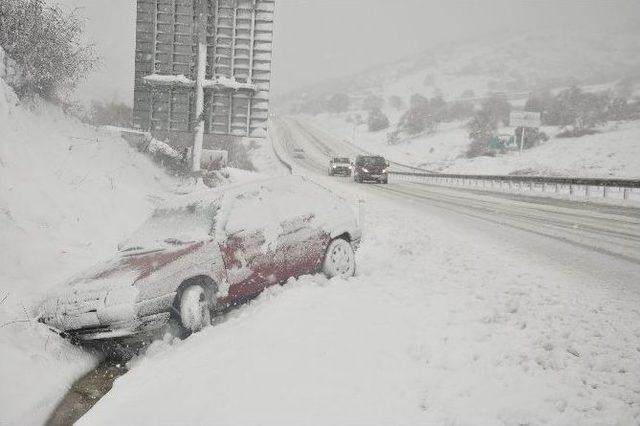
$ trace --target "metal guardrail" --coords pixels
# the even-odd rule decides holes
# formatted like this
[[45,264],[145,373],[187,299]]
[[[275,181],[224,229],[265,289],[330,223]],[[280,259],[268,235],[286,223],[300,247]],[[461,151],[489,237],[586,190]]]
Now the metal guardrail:
[[604,199],[613,198],[628,200],[634,195],[640,195],[640,179],[579,178],[565,177],[524,176],[488,175],[469,175],[390,171],[390,175],[398,177],[402,180],[418,181],[431,184],[446,186],[465,186],[477,189],[525,193],[533,195],[558,194],[567,194],[571,196],[582,196],[589,199],[598,198]]

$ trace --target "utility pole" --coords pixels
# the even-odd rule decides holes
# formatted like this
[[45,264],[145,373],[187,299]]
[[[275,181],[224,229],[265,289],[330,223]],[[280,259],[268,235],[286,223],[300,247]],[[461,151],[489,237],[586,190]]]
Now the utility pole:
[[207,55],[207,0],[194,0],[194,9],[196,13],[196,28],[198,39],[197,62],[197,67],[195,87],[196,93],[195,115],[196,119],[192,155],[192,172],[197,176],[201,171],[201,167],[203,144],[205,122],[204,115],[204,82],[206,77]]

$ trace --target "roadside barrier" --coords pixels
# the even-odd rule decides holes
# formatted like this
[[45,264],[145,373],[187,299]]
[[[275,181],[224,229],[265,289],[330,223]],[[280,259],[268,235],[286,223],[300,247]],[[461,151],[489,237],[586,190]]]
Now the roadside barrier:
[[596,201],[603,200],[640,201],[640,179],[577,178],[567,177],[523,176],[481,175],[443,174],[422,172],[389,171],[391,180],[416,182],[434,185],[453,187],[466,187],[472,189],[500,192],[516,193],[535,196],[554,196],[577,198]]

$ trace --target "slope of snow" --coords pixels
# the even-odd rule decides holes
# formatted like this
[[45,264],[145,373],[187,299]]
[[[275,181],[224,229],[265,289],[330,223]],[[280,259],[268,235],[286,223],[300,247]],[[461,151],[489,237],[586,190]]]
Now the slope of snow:
[[[132,371],[116,381],[114,388],[78,424],[83,425],[107,425],[126,421],[143,424],[195,424],[210,422],[238,425],[273,424],[283,425],[498,424],[635,424],[640,418],[640,365],[636,362],[640,345],[639,313],[640,291],[634,286],[611,282],[513,242],[512,229],[498,235],[487,233],[473,221],[450,221],[444,216],[372,195],[367,196],[366,235],[358,255],[359,275],[350,280],[304,277],[266,292],[258,299],[228,315],[217,324],[186,340],[156,342],[145,355],[131,363]],[[326,179],[322,182],[347,197],[361,197],[363,193]]]
[[325,82],[296,90],[275,99],[277,108],[287,108],[295,105],[305,96],[309,98],[328,97],[336,93],[347,93],[355,104],[368,94],[379,95],[386,99],[393,95],[400,96],[407,103],[411,95],[418,93],[428,97],[440,95],[449,100],[459,99],[467,91],[473,92],[472,99],[484,96],[489,92],[503,92],[512,98],[524,97],[535,88],[550,88],[565,87],[573,84],[594,85],[615,81],[628,76],[636,76],[640,60],[640,47],[637,31],[605,32],[592,28],[587,31],[545,30],[516,35],[496,32],[493,36],[467,42],[445,45],[416,54],[406,59],[373,68],[365,72]]
[[98,358],[71,345],[33,320],[38,303],[46,291],[77,271],[112,253],[118,242],[145,219],[157,198],[165,192],[172,182],[163,172],[113,134],[84,125],[68,117],[58,108],[44,102],[27,105],[21,104],[11,89],[0,78],[0,254],[0,383],[0,424],[36,424],[44,422],[50,410],[72,382],[96,363]]
[[[640,121],[630,122],[613,122],[601,128],[601,133],[577,138],[552,138],[536,147],[523,152],[522,156],[516,151],[494,157],[483,157],[468,159],[464,157],[469,144],[468,133],[462,122],[443,123],[435,134],[419,136],[413,139],[394,145],[388,145],[386,131],[370,133],[363,124],[357,127],[355,135],[355,144],[367,151],[383,155],[394,161],[444,173],[485,174],[519,174],[590,177],[640,178]],[[322,114],[315,117],[305,117],[304,119],[335,136],[350,142],[354,141],[353,124],[345,122],[344,117],[331,114]],[[541,129],[552,137],[558,130],[554,126]],[[504,128],[501,133],[513,133],[513,129]]]

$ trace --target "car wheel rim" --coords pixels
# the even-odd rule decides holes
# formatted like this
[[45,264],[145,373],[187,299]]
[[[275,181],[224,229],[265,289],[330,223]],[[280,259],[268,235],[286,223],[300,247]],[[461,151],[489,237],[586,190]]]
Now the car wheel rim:
[[338,274],[342,276],[347,276],[351,274],[353,269],[353,257],[351,252],[347,248],[344,244],[337,244],[334,248],[331,254],[331,262],[335,269]]
[[189,331],[194,332],[199,331],[210,323],[210,318],[209,305],[205,291],[199,287],[197,297],[187,298],[187,303],[182,308],[182,320],[183,324]]

